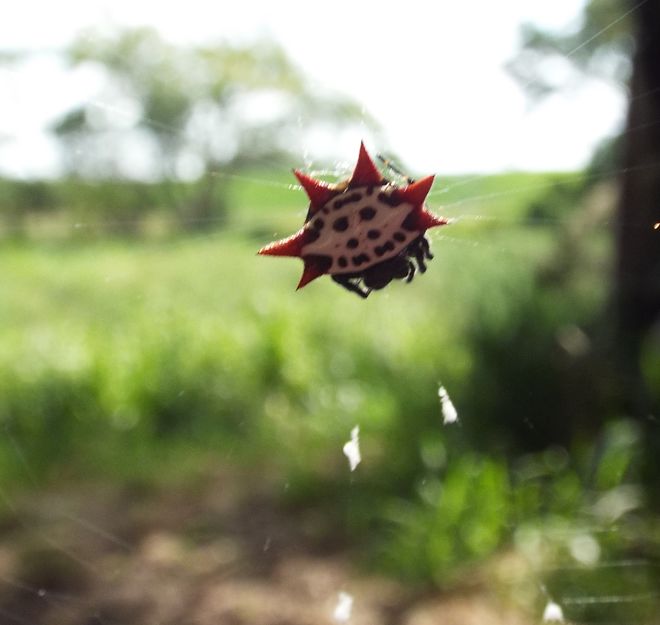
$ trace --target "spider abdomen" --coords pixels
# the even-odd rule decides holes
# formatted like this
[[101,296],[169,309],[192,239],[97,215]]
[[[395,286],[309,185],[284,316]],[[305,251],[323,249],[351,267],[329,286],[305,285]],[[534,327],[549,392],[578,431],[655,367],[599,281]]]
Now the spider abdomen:
[[364,187],[355,189],[345,198],[339,197],[326,203],[305,225],[313,240],[302,247],[300,255],[303,259],[308,255],[329,257],[331,263],[326,273],[331,275],[364,270],[400,254],[420,233],[406,228],[406,218],[414,208],[410,203],[395,200],[396,190],[390,184],[377,187]]

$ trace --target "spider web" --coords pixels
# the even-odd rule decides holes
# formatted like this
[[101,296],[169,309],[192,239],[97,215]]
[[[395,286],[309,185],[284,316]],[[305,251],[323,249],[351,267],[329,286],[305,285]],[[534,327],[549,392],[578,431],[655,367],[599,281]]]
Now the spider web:
[[[633,545],[636,536],[624,536],[635,529],[624,522],[622,514],[606,527],[587,518],[573,520],[573,524],[542,527],[517,527],[514,532],[516,544],[534,575],[524,580],[511,577],[512,594],[535,593],[544,599],[538,613],[538,619],[607,625],[653,623],[649,606],[657,604],[660,593],[655,590],[660,564],[643,554],[639,558],[602,561],[599,556],[601,546],[613,533]],[[78,569],[112,580],[113,551],[128,554],[135,553],[137,547],[117,530],[107,529],[116,525],[116,518],[106,525],[101,514],[91,514],[82,502],[59,497],[59,503],[45,501],[41,510],[30,510],[30,500],[13,492],[10,485],[0,483],[0,497],[20,528],[33,536],[36,543],[49,549],[35,549],[35,567],[28,579],[39,580],[40,558],[59,554],[64,558],[56,562],[63,567],[62,578],[73,579],[70,587],[58,588],[58,580],[44,579],[42,583],[26,583],[23,578],[6,573],[8,568],[0,550],[0,583],[6,587],[0,598],[12,593],[31,597],[37,607],[45,602],[62,623],[79,622],[81,617],[87,617],[85,622],[106,625],[117,622],[116,617],[106,615],[103,606],[91,605],[80,599],[76,579]],[[437,212],[454,218],[457,224],[481,221],[507,224],[506,219],[488,213],[488,201],[533,191],[541,191],[558,183],[549,182],[467,197],[443,204],[442,199],[456,189],[480,182],[483,176],[471,176],[434,191],[429,195],[429,205]],[[176,545],[168,544],[167,537],[155,536],[153,544],[140,546],[162,567],[186,565],[178,560]],[[60,537],[62,525],[76,528],[81,545],[92,539],[106,546],[108,557],[91,561],[78,546],[70,544]],[[351,622],[351,605],[357,610],[361,599],[359,590],[348,595],[340,585],[328,599],[327,614],[332,615],[332,602],[339,598],[335,612],[341,612],[340,622]],[[15,461],[37,491],[44,486],[34,472],[23,451],[24,442],[6,427],[2,434],[9,440],[14,451]],[[516,251],[502,243],[490,243],[488,239],[461,238],[440,233],[432,237],[444,243],[472,248],[495,247],[496,254],[515,255]],[[6,623],[35,624],[34,614],[24,612],[27,602],[22,601],[19,608],[12,607],[12,603],[3,601],[0,608],[0,618]],[[218,171],[212,174],[223,179],[239,179],[243,182],[267,187],[282,188],[283,183]],[[344,178],[350,169],[342,164],[331,170],[314,170],[314,162],[307,162],[307,170],[339,179]],[[571,51],[569,57],[644,3],[639,3]],[[624,570],[630,585],[608,588],[609,573]],[[169,569],[169,576],[147,581],[164,584],[161,593],[167,593],[176,580]],[[225,226],[223,232],[243,232],[255,225],[238,223]],[[593,620],[592,614],[602,614],[605,608],[613,620]],[[265,558],[272,544],[268,531],[262,548]],[[229,568],[230,574],[240,576],[244,568],[238,563]],[[302,190],[296,184],[283,184],[294,195]],[[71,228],[85,228],[99,223],[70,223]],[[604,229],[611,227],[608,217],[594,226]],[[108,110],[107,102],[93,101],[94,105]],[[362,453],[362,463],[369,463],[368,454]],[[610,583],[621,584],[620,574]],[[549,552],[556,554],[549,558],[539,556]],[[363,442],[369,435],[361,431],[360,436]],[[204,237],[222,236],[208,232]],[[163,613],[161,622],[169,622]]]

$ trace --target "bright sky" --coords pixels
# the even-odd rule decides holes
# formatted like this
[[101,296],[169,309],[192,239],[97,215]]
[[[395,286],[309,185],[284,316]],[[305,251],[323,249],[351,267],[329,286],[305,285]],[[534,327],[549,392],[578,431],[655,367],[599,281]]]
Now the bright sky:
[[[540,106],[530,109],[523,93],[502,68],[519,46],[519,25],[525,21],[563,30],[574,26],[584,2],[572,0],[554,0],[550,2],[471,0],[452,2],[336,0],[332,3],[253,0],[228,1],[188,0],[172,4],[150,0],[59,0],[50,4],[39,0],[24,0],[13,5],[0,22],[0,44],[3,49],[47,50],[66,45],[80,29],[92,26],[153,25],[167,38],[180,43],[254,39],[265,34],[282,43],[296,63],[320,85],[352,96],[382,125],[385,145],[369,146],[377,150],[390,149],[401,156],[411,171],[451,173],[499,171],[509,169],[571,169],[584,165],[597,142],[620,126],[625,110],[624,95],[608,84],[590,80],[577,89],[548,99]],[[51,58],[43,57],[18,73],[0,69],[0,88],[5,95],[0,102],[0,171],[24,177],[52,171],[56,158],[52,143],[44,135],[43,128],[74,102],[94,95],[94,83],[68,83],[62,69]],[[337,136],[336,156],[353,161],[360,135]]]

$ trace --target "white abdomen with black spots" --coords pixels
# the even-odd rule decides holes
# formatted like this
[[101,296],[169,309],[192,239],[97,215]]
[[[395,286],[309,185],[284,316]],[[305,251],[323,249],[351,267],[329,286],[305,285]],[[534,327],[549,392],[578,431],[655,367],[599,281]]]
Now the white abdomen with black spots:
[[359,272],[401,253],[421,233],[407,230],[403,226],[403,222],[413,209],[411,204],[403,202],[393,206],[380,199],[378,194],[386,200],[390,197],[391,186],[352,189],[333,198],[308,221],[305,227],[318,233],[318,237],[301,249],[301,256],[317,255],[331,258],[332,264],[326,273],[335,274]]

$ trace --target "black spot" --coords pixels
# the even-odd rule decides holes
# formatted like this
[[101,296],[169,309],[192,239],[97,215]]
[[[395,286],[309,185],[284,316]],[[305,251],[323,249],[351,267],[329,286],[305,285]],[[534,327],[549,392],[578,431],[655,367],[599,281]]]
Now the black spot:
[[333,225],[333,229],[338,232],[342,232],[347,230],[349,224],[347,216],[342,217],[338,218],[334,221]]
[[340,256],[337,261],[338,265],[343,268],[347,267],[348,263],[346,257],[342,256]]
[[306,241],[307,243],[311,243],[317,240],[320,236],[320,231],[318,230],[308,228],[307,230]]
[[347,241],[346,246],[351,249],[355,249],[357,247],[359,243],[358,239],[354,238],[351,238]]
[[401,242],[402,242],[406,240],[406,235],[402,232],[398,231],[394,233],[393,237],[396,241]]
[[362,221],[369,221],[373,219],[376,214],[376,210],[373,207],[367,206],[360,209],[359,214]]
[[383,256],[386,252],[390,251],[394,251],[395,247],[393,241],[386,241],[383,245],[379,246],[375,246],[374,251],[377,256]]
[[324,227],[324,223],[323,219],[319,218],[316,218],[312,223],[313,228],[320,230]]
[[367,236],[368,238],[373,240],[378,239],[381,235],[381,231],[376,229],[372,229],[367,232]]
[[329,209],[327,206],[323,208],[321,212],[322,212],[322,213],[327,215],[329,213]]
[[359,266],[364,263],[368,263],[370,259],[368,255],[367,255],[363,253],[356,256],[352,257],[353,264],[356,266]]
[[362,193],[355,192],[342,197],[336,199],[333,204],[333,210],[339,210],[344,206],[348,204],[356,202],[362,199]]
[[396,207],[400,205],[402,201],[398,194],[395,192],[390,193],[380,192],[378,195],[378,200],[387,205],[391,207]]
[[417,231],[415,215],[411,212],[404,220],[402,223],[403,228],[408,231]]

